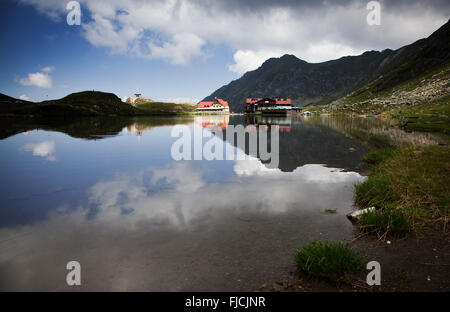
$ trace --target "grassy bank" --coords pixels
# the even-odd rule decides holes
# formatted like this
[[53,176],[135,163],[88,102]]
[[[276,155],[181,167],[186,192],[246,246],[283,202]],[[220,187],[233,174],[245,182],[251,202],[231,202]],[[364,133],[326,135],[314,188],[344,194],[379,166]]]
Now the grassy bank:
[[377,210],[363,215],[358,223],[362,231],[375,233],[381,238],[403,236],[410,232],[417,232],[423,227],[433,223],[439,223],[445,232],[447,228],[450,199],[449,201],[450,188],[448,184],[448,177],[450,173],[450,155],[448,147],[438,146],[416,147],[405,147],[394,149],[390,148],[378,150],[365,155],[364,160],[370,167],[370,176],[366,181],[356,186],[355,191],[356,202],[361,208],[375,206]]
[[394,110],[393,115],[405,129],[412,131],[439,132],[446,134],[450,134],[450,104],[449,106],[450,99],[450,95],[446,95],[446,96],[430,101],[423,102],[419,104]]
[[359,270],[363,267],[364,259],[357,253],[344,244],[336,242],[327,241],[325,242],[312,242],[296,250],[295,261],[299,270],[311,276],[324,278],[334,282],[340,282],[348,280],[348,275]]
[[[390,265],[385,281],[393,280],[399,267],[395,262],[400,261],[413,270],[417,265],[408,261],[408,254],[414,253],[417,261],[428,264],[430,253],[433,258],[444,247],[449,217],[450,195],[450,187],[447,180],[450,175],[450,148],[446,146],[412,146],[379,148],[365,155],[363,160],[370,169],[370,175],[366,181],[355,186],[355,201],[362,208],[376,206],[376,211],[364,213],[357,222],[361,232],[371,234],[364,243],[347,245],[342,243],[325,241],[313,242],[296,250],[294,260],[299,272],[326,282],[332,282],[332,285],[356,285],[364,263],[369,259],[379,259]],[[404,237],[410,234],[416,239],[396,240],[396,246],[403,242],[403,246],[398,250],[375,249],[367,253],[367,244],[380,243],[384,246],[389,246],[383,241]],[[394,281],[390,287],[398,287],[399,283]],[[378,238],[381,242],[377,242],[371,238]],[[435,272],[442,272],[437,266]],[[416,280],[417,285],[424,285]],[[398,257],[394,261],[390,257]],[[420,237],[421,243],[416,242]]]
[[[409,137],[414,136],[400,130],[374,131],[370,128],[365,128],[363,124],[352,123],[352,127],[340,129],[353,138],[365,143],[372,151],[365,155],[363,159],[370,173],[366,181],[355,186],[355,202],[361,209],[374,206],[377,210],[363,214],[356,223],[362,233],[367,233],[366,244],[379,243],[386,247],[386,240],[394,240],[397,247],[399,241],[405,242],[405,246],[410,246],[423,263],[428,262],[427,256],[434,251],[416,249],[416,239],[432,240],[435,246],[445,245],[449,215],[450,197],[450,187],[447,181],[450,174],[450,150],[449,146],[426,142],[416,142],[412,140],[404,140],[397,132]],[[354,285],[358,279],[349,268],[341,267],[341,259],[348,257],[357,259],[359,256],[344,246],[332,246],[327,242],[316,242],[296,250],[295,262],[299,270],[308,276],[319,277],[327,281],[344,281],[348,285]],[[370,254],[371,259],[378,256],[386,262],[390,261],[382,251],[377,251]],[[397,250],[401,260],[408,247]],[[361,255],[368,256],[364,248],[355,248]],[[409,235],[409,239],[395,240]],[[396,249],[390,253],[397,253]],[[396,264],[390,263],[395,268]]]

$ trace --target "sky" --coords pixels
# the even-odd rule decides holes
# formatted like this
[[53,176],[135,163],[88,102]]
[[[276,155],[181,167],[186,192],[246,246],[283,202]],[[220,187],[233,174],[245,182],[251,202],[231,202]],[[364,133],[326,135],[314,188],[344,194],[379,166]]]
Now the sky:
[[368,1],[352,0],[329,1],[312,0],[300,1],[240,0],[79,0],[81,17],[79,26],[67,21],[74,21],[74,4],[61,0],[1,0],[0,5],[0,92],[15,97],[33,101],[60,98],[70,93],[88,90],[111,92],[124,99],[139,90],[144,96],[153,100],[196,103],[220,87],[241,76],[247,71],[256,69],[268,58],[292,54],[306,61],[316,63],[351,55],[357,55],[369,50],[395,49],[428,36],[449,20],[450,14],[450,1],[442,0],[416,1],[412,0],[380,1],[379,25],[368,25],[368,13],[373,17],[377,10]]

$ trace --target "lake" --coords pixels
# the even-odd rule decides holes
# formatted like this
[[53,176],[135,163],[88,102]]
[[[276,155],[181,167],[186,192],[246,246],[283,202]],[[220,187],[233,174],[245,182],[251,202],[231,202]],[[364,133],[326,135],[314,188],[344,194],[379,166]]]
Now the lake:
[[[111,118],[56,121],[45,125],[3,123],[3,133],[0,142],[0,290],[21,290],[184,291],[252,291],[266,281],[276,280],[293,268],[293,256],[296,248],[313,240],[350,241],[353,237],[354,226],[344,216],[353,209],[353,185],[363,180],[361,158],[369,149],[337,128],[338,121],[327,119],[312,122],[300,117],[223,116],[217,115],[180,118]],[[247,146],[243,150],[246,159],[220,160],[174,160],[171,150],[178,138],[173,136],[174,126],[209,134],[203,141],[213,140],[227,149],[240,149],[237,145],[217,135],[219,129],[240,125],[247,129],[278,126],[279,132],[279,159],[276,166],[270,166],[257,155],[248,155]],[[81,286],[68,286],[66,281],[68,261],[78,261],[81,266]],[[325,209],[334,209],[337,213],[326,213]]]

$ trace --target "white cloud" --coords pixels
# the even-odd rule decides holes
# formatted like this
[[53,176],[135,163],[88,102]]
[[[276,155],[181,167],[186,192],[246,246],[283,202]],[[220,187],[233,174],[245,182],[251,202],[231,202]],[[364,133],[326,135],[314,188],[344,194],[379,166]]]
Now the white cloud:
[[48,66],[43,68],[42,68],[40,72],[33,73],[29,73],[27,77],[19,79],[19,83],[24,86],[35,86],[41,88],[51,88],[52,86],[52,79],[49,73],[53,71],[55,67]]
[[65,8],[68,1],[62,0],[19,0],[19,2],[20,2],[33,5],[40,13],[46,15],[54,21],[56,22],[61,20],[61,13],[65,12]]
[[278,56],[280,52],[276,53],[271,53],[267,51],[257,51],[257,52],[250,50],[239,50],[233,54],[233,58],[235,63],[228,66],[229,70],[238,74],[241,75],[248,71],[253,70],[257,68],[267,59],[271,57]]
[[19,96],[19,99],[26,101],[30,101],[31,100],[30,97],[29,97],[25,94],[23,94]]
[[21,148],[25,151],[32,152],[33,155],[43,157],[50,161],[54,161],[57,159],[56,158],[53,154],[55,150],[55,142],[53,141],[43,141],[45,142],[37,143],[30,143],[26,144]]
[[54,69],[54,67],[52,66],[48,66],[41,69],[41,71],[45,73],[49,73],[53,71]]
[[366,50],[362,49],[353,48],[349,46],[341,44],[337,42],[327,41],[329,40],[325,40],[312,44],[308,45],[306,52],[310,56],[308,61],[315,63],[333,59],[337,55],[345,56],[348,55],[357,55],[361,54]]
[[92,14],[93,22],[83,25],[85,32],[84,36],[89,42],[95,46],[110,48],[113,53],[125,53],[133,40],[139,36],[139,30],[136,30],[131,27],[122,27],[119,31],[111,20],[99,14]]
[[163,42],[161,46],[158,45],[151,41],[148,43],[149,53],[143,55],[149,58],[162,59],[174,65],[181,65],[189,63],[193,60],[204,55],[202,47],[205,43],[205,41],[196,35],[191,33],[182,33],[178,34],[175,34],[170,41]]
[[[234,63],[229,65],[229,70],[239,74],[258,67],[267,57],[276,57],[289,53],[310,62],[319,62],[376,49],[397,48],[429,35],[447,20],[450,6],[438,1],[430,4],[403,2],[396,4],[382,0],[382,11],[381,26],[368,26],[366,22],[366,1],[351,0],[338,2],[301,2],[283,3],[262,1],[251,4],[247,2],[216,1],[210,2],[199,0],[195,1],[159,0],[150,1],[132,0],[82,0],[82,9],[90,12],[91,20],[82,24],[85,38],[93,45],[106,48],[113,53],[130,54],[149,59],[161,59],[171,64],[187,64],[208,55],[206,48],[210,45],[231,48],[234,52]],[[52,16],[59,10],[60,14],[66,14],[62,5],[55,5],[56,0],[21,0],[36,6],[40,11]]]
[[325,40],[307,45],[300,52],[294,48],[292,50],[274,49],[267,49],[263,48],[259,50],[238,50],[233,54],[234,64],[229,65],[228,68],[231,71],[241,75],[249,71],[257,69],[266,60],[272,57],[279,57],[285,54],[301,55],[302,54],[306,55],[309,62],[315,63],[333,59],[338,55],[344,56],[345,55],[357,55],[363,53],[365,50],[358,50],[342,44]]

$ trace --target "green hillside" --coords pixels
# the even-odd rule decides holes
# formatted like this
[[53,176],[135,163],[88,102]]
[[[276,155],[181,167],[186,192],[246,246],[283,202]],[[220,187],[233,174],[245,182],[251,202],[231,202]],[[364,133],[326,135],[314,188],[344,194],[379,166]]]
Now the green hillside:
[[115,94],[95,91],[83,91],[85,92],[73,93],[61,99],[38,102],[31,102],[13,98],[0,93],[0,116],[5,117],[18,117],[22,116],[35,117],[64,117],[87,116],[130,116],[153,115],[170,115],[186,113],[195,111],[195,106],[188,104],[181,104],[146,101],[138,101],[135,106],[123,102]]
[[145,113],[134,107],[124,103],[114,94],[95,91],[83,91],[85,92],[73,93],[61,99],[38,102],[34,102],[24,101],[0,94],[0,116],[12,117],[17,116],[42,117],[59,116],[130,116],[145,114]]
[[181,114],[186,113],[195,112],[197,106],[189,104],[180,104],[164,102],[158,102],[152,101],[142,102],[136,101],[135,106],[139,109],[147,113],[158,114]]

